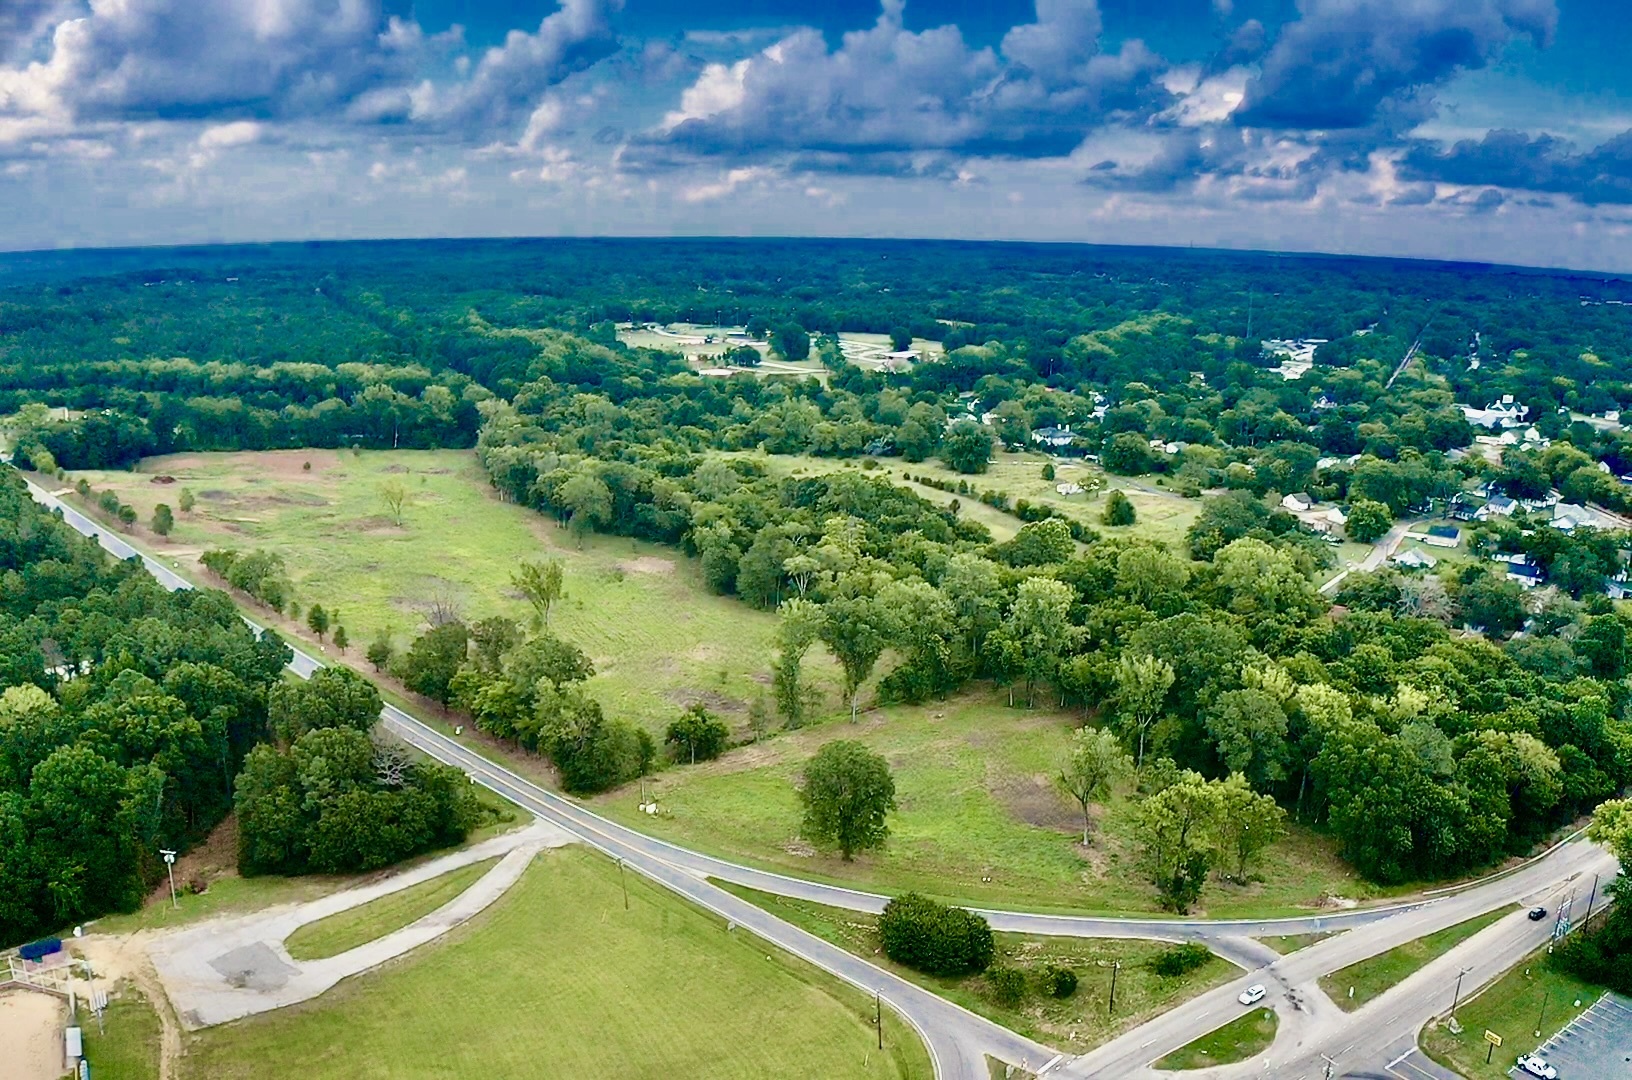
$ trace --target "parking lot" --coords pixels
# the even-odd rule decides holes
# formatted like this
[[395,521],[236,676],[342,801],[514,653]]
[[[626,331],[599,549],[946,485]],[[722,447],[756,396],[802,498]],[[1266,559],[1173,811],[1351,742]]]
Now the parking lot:
[[[1536,1052],[1556,1069],[1560,1080],[1632,1080],[1632,1000],[1613,994],[1606,994],[1547,1042]],[[1526,1076],[1515,1067],[1509,1072],[1514,1076]]]

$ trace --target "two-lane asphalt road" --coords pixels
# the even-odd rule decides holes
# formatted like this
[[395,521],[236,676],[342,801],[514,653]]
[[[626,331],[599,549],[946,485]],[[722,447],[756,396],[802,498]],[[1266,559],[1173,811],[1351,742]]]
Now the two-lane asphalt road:
[[[388,704],[381,714],[386,728],[434,758],[462,769],[483,785],[726,919],[869,993],[877,991],[924,1036],[942,1080],[987,1078],[986,1055],[1056,1075],[1117,1078],[1153,1075],[1147,1064],[1239,1014],[1235,994],[1256,981],[1274,988],[1268,1001],[1282,1021],[1270,1052],[1244,1065],[1194,1075],[1201,1077],[1262,1076],[1319,1076],[1322,1052],[1369,1064],[1393,1052],[1444,1004],[1434,1005],[1431,988],[1450,963],[1468,967],[1463,990],[1470,992],[1525,954],[1549,925],[1503,920],[1356,1013],[1344,1014],[1318,990],[1317,977],[1434,931],[1515,902],[1530,903],[1590,873],[1613,874],[1614,859],[1584,840],[1567,843],[1522,868],[1432,900],[1275,920],[1210,920],[1094,917],[984,910],[994,929],[1044,935],[1202,940],[1247,973],[1074,1060],[1064,1060],[1051,1049],[986,1020],[789,924],[709,883],[711,878],[846,909],[877,912],[888,898],[747,867],[692,851],[617,824],[527,780]],[[190,588],[186,579],[31,483],[33,496],[120,559],[138,558],[167,589]],[[1350,931],[1283,958],[1252,938],[1254,936]],[[295,648],[289,668],[307,678],[323,663]],[[1478,963],[1463,961],[1477,950]]]

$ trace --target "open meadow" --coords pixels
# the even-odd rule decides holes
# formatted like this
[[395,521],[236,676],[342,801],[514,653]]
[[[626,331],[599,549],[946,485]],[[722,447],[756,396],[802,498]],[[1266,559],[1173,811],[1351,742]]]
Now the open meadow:
[[[1077,717],[1054,710],[1009,708],[999,693],[973,692],[944,702],[866,712],[855,725],[842,717],[730,752],[717,761],[665,770],[643,784],[662,810],[656,817],[640,813],[636,788],[611,792],[591,801],[596,810],[663,838],[756,866],[891,893],[912,889],[950,900],[1082,912],[1155,911],[1156,892],[1136,866],[1133,802],[1122,791],[1098,815],[1090,848],[1081,847],[1081,814],[1052,783]],[[834,739],[858,739],[888,759],[896,784],[898,807],[886,847],[844,863],[837,855],[817,852],[799,837],[801,813],[794,788],[803,763],[821,744]],[[1217,917],[1280,913],[1314,907],[1329,897],[1362,899],[1378,895],[1338,858],[1329,839],[1296,827],[1262,856],[1261,882],[1245,887],[1210,882],[1200,903],[1206,914]]]
[[[566,568],[566,598],[552,613],[552,630],[586,650],[598,671],[587,687],[612,716],[627,717],[657,733],[686,706],[700,701],[738,727],[745,726],[749,704],[767,691],[775,616],[707,591],[696,563],[673,548],[591,534],[580,545],[544,515],[499,500],[471,451],[348,452],[305,450],[254,453],[176,455],[145,460],[136,472],[83,472],[95,491],[114,490],[140,513],[134,540],[202,582],[210,582],[197,557],[209,548],[266,549],[284,557],[301,608],[316,602],[339,612],[356,656],[383,629],[400,649],[426,627],[425,614],[433,604],[449,604],[470,620],[500,613],[521,620],[529,611],[510,587],[510,577],[520,560],[560,559]],[[182,488],[189,488],[198,500],[192,513],[176,513],[176,527],[167,541],[145,528],[157,502],[176,506]],[[379,494],[388,481],[401,482],[409,492],[398,526]],[[819,654],[809,666],[817,684],[837,694],[835,669]]]
[[514,889],[471,923],[396,963],[349,980],[315,1000],[192,1035],[183,1061],[182,1080],[333,1080],[543,1076],[661,1078],[745,1078],[801,1076],[866,1079],[931,1077],[927,1051],[905,1022],[887,1016],[885,1051],[876,1048],[870,999],[630,873],[626,912],[616,864],[581,848],[542,853]]

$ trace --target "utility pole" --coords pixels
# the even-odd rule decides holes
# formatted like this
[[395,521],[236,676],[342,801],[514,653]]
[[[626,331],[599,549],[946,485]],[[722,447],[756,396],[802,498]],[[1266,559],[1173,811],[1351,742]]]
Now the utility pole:
[[1463,978],[1471,969],[1468,967],[1462,967],[1457,977],[1455,990],[1453,994],[1453,1001],[1450,1013],[1450,1018],[1454,1024],[1456,1018],[1455,1014],[1460,995],[1460,988]]
[[1114,1015],[1114,1007],[1116,983],[1120,965],[1119,960],[1113,962],[1113,971],[1110,989],[1108,1011],[1108,1015]]
[[1538,1020],[1534,1034],[1534,1037],[1539,1038],[1541,1034],[1546,1006],[1548,1002],[1548,991],[1544,991],[1544,995]]
[[622,888],[625,911],[629,910],[629,901],[626,878],[625,863],[623,859],[619,857],[618,864],[620,875],[620,884]]
[[160,853],[167,867],[167,872],[172,900],[173,909],[179,908],[174,881],[173,868],[177,855],[177,851],[161,849]]
[[1331,1080],[1335,1073],[1336,1061],[1331,1057],[1323,1053],[1321,1057],[1324,1063],[1323,1074],[1324,1080]]
[[1589,902],[1586,916],[1586,920],[1583,925],[1590,927],[1590,921],[1592,914],[1592,909],[1595,901],[1596,891],[1599,881],[1599,874],[1595,873],[1591,892],[1589,895]]
[[875,989],[875,1026],[877,1030],[877,1038],[878,1048],[881,1052],[883,1048],[882,1030],[881,989]]

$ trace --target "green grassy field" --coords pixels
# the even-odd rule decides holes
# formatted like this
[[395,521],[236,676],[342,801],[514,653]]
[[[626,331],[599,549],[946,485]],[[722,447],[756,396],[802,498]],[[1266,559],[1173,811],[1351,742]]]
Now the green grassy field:
[[[1597,1000],[1604,990],[1553,968],[1544,950],[1538,950],[1478,995],[1459,1004],[1456,1015],[1464,1030],[1457,1036],[1435,1021],[1422,1031],[1419,1042],[1431,1057],[1471,1080],[1504,1080],[1518,1055],[1534,1050]],[[1503,1046],[1491,1052],[1491,1063],[1485,1061],[1489,1045],[1483,1037],[1487,1029],[1504,1038]]]
[[552,1076],[739,1078],[802,1076],[845,1078],[931,1077],[931,1066],[920,1040],[899,1017],[886,1017],[886,1051],[876,1050],[871,1000],[631,874],[625,912],[615,864],[592,852],[571,848],[541,854],[517,886],[471,923],[393,965],[346,981],[316,1000],[192,1035],[183,1067],[183,1080],[332,1080]]
[[91,1064],[95,1080],[160,1080],[161,1024],[153,1008],[138,991],[126,983],[111,1000],[102,1018],[102,1027],[88,1017],[82,1024],[86,1058]]
[[1476,917],[1405,944],[1321,977],[1319,983],[1333,1001],[1346,1011],[1354,1011],[1402,981],[1433,960],[1516,909],[1509,906]]
[[[425,628],[424,611],[433,601],[449,601],[470,620],[498,613],[521,619],[528,610],[510,589],[509,578],[520,559],[558,558],[566,566],[567,596],[552,615],[552,628],[588,652],[598,669],[588,688],[611,715],[626,717],[658,732],[687,705],[699,701],[737,725],[745,725],[748,704],[767,691],[775,616],[707,592],[695,562],[674,549],[620,538],[589,536],[581,547],[543,515],[498,500],[471,451],[344,452],[306,450],[257,453],[180,455],[144,460],[138,472],[84,473],[95,490],[113,489],[141,514],[135,540],[200,580],[209,580],[195,560],[208,547],[263,548],[284,556],[302,608],[316,601],[339,610],[356,658],[382,628],[401,647]],[[144,528],[158,501],[175,506],[182,486],[192,489],[198,502],[192,514],[176,514],[176,528],[167,542]],[[402,526],[393,525],[378,492],[389,479],[402,482],[410,492]],[[808,664],[813,680],[837,701],[836,667],[817,649]],[[274,619],[281,632],[305,634],[304,625]],[[174,476],[175,484],[153,484],[156,476]]]
[[[1071,968],[1079,978],[1078,990],[1066,999],[1055,999],[1033,985],[1018,1007],[1006,1007],[990,999],[982,977],[938,978],[893,963],[881,954],[875,917],[767,894],[726,883],[718,884],[789,922],[884,967],[968,1009],[1033,1039],[1074,1052],[1086,1051],[1164,1011],[1239,974],[1239,969],[1217,957],[1184,976],[1165,978],[1154,974],[1145,965],[1150,958],[1170,946],[1165,943],[1125,939],[1060,938],[998,933],[996,966],[1016,966],[1035,974],[1052,964]],[[1121,965],[1117,973],[1115,1014],[1108,1012],[1112,963]]]
[[1258,1009],[1249,1012],[1154,1062],[1154,1068],[1172,1070],[1197,1069],[1243,1061],[1260,1053],[1272,1044],[1278,1024],[1276,1013],[1267,1009]]
[[[1116,797],[1100,817],[1091,848],[1080,846],[1081,816],[1052,784],[1075,718],[1057,711],[1009,709],[1003,696],[982,691],[931,705],[894,707],[866,714],[855,724],[841,718],[733,751],[718,761],[666,770],[644,784],[664,811],[655,817],[639,813],[636,788],[609,793],[591,801],[596,810],[660,837],[755,865],[886,892],[915,889],[947,899],[1039,909],[1112,912],[1156,910],[1156,894],[1135,865],[1132,803]],[[822,743],[839,738],[861,740],[886,757],[894,773],[899,809],[890,819],[891,836],[883,851],[858,855],[853,864],[811,849],[798,838],[801,815],[793,784],[804,762]],[[1343,864],[1326,838],[1297,828],[1265,854],[1260,883],[1244,887],[1210,882],[1200,905],[1213,916],[1276,914],[1316,903],[1322,896],[1371,897],[1377,894]]]
[[286,949],[295,960],[316,960],[334,956],[405,927],[457,897],[498,862],[496,857],[450,871],[444,874],[298,928],[283,942]]
[[1283,955],[1301,950],[1335,935],[1335,931],[1331,933],[1314,933],[1291,935],[1261,937],[1256,939]]

